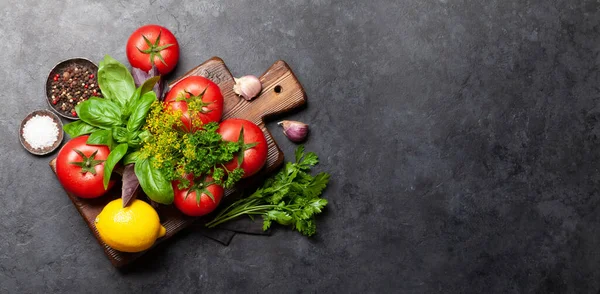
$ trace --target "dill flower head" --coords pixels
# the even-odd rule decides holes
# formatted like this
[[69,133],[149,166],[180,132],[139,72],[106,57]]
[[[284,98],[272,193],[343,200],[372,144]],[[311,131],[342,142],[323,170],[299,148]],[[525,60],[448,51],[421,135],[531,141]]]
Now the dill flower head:
[[152,105],[151,110],[146,119],[145,129],[151,134],[142,144],[140,151],[143,158],[153,157],[153,167],[160,170],[168,180],[179,180],[183,183],[190,183],[184,177],[190,173],[196,177],[213,176],[214,182],[227,188],[232,186],[243,176],[243,170],[239,168],[229,171],[224,168],[224,164],[232,160],[235,154],[242,149],[238,142],[231,142],[223,141],[222,137],[217,133],[218,124],[214,122],[202,125],[199,119],[194,122],[200,122],[198,130],[192,133],[185,132],[181,118],[182,112],[173,110],[169,108],[165,108],[163,103],[157,101]]

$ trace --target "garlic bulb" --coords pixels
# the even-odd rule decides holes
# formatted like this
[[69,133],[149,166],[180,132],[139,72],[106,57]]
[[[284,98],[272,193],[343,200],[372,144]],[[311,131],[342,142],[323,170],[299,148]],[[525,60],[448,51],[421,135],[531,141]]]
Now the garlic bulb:
[[296,142],[301,142],[305,140],[308,134],[309,129],[307,124],[301,122],[284,120],[277,124],[283,127],[283,132],[291,141]]
[[239,78],[234,78],[235,84],[233,87],[234,92],[238,95],[243,97],[246,100],[250,101],[259,94],[262,89],[261,81],[256,77],[251,75],[247,75]]

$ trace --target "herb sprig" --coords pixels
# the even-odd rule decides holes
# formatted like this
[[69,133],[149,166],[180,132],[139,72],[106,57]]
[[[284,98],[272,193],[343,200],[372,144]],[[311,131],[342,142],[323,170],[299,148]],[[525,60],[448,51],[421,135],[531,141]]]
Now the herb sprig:
[[205,225],[210,228],[244,215],[252,216],[261,215],[263,219],[263,230],[269,229],[273,222],[286,226],[290,226],[304,235],[311,236],[316,233],[315,215],[322,212],[328,201],[319,197],[327,185],[330,175],[326,173],[320,173],[315,176],[310,175],[310,169],[320,161],[314,152],[304,153],[304,146],[299,146],[295,153],[295,162],[289,162],[274,176],[266,180],[263,185],[247,198],[242,198],[223,210],[210,222]]
[[217,132],[219,125],[213,122],[201,125],[199,129],[192,133],[184,131],[181,119],[181,112],[165,109],[161,102],[155,102],[148,116],[144,129],[152,135],[143,142],[139,157],[152,159],[150,168],[157,169],[168,182],[178,180],[180,189],[189,188],[190,182],[186,175],[193,174],[196,179],[206,179],[209,175],[213,182],[226,188],[232,187],[243,175],[243,169],[237,168],[231,171],[224,168],[224,164],[231,161],[234,157],[244,146],[238,142],[226,142]]

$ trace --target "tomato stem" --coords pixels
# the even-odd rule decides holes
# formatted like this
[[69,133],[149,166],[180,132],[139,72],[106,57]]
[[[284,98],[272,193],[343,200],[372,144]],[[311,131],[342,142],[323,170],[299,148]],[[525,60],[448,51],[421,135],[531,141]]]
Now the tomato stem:
[[82,158],[82,162],[69,162],[69,164],[72,164],[82,168],[81,173],[84,174],[88,172],[94,175],[96,175],[96,173],[95,166],[104,162],[104,160],[96,160],[95,157],[98,153],[98,149],[97,149],[88,157],[82,152],[81,151],[77,149],[73,149],[73,151],[77,153]]
[[143,50],[138,47],[135,47],[142,53],[151,55],[150,56],[150,60],[151,64],[154,64],[154,60],[157,56],[161,62],[166,66],[168,66],[161,54],[160,52],[174,45],[175,44],[168,44],[161,46],[159,46],[160,38],[161,38],[162,30],[160,30],[158,35],[154,43],[152,43],[145,35],[141,35],[149,48],[144,50]]

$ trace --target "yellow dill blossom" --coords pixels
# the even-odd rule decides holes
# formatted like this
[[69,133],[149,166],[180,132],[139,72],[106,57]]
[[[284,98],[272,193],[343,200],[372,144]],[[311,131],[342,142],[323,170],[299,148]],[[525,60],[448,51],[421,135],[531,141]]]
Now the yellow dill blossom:
[[223,169],[223,165],[233,159],[235,153],[239,151],[240,147],[238,142],[225,142],[217,132],[218,123],[201,124],[201,120],[194,120],[192,125],[200,127],[193,133],[184,132],[184,126],[181,120],[182,111],[174,111],[167,107],[161,102],[154,102],[146,119],[145,129],[152,134],[143,142],[140,150],[142,158],[152,157],[152,167],[161,171],[168,180],[178,179],[183,183],[190,184],[182,177],[187,174],[192,174],[197,177],[212,175],[215,182],[226,187],[230,187],[242,177],[244,171],[239,168],[231,172]]

